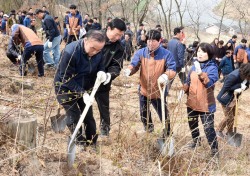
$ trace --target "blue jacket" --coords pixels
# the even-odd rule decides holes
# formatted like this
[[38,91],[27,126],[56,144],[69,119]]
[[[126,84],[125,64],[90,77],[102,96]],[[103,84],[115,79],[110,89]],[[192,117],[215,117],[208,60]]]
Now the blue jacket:
[[219,70],[222,70],[223,75],[227,75],[233,71],[233,67],[231,59],[231,57],[227,57],[225,55],[220,63],[219,68]]
[[249,47],[247,48],[246,49],[247,54],[248,62],[250,62],[250,48]]
[[2,19],[1,30],[3,33],[4,34],[6,34],[6,25],[7,21],[4,19]]
[[26,17],[25,18],[23,22],[23,25],[27,27],[30,27],[31,21],[31,19]]
[[84,46],[83,39],[81,39],[81,40],[73,42],[69,44],[65,47],[64,51],[61,52],[61,61],[59,64],[59,66],[54,79],[56,94],[61,93],[71,91],[71,92],[82,93],[89,89],[93,87],[95,82],[96,76],[98,71],[103,71],[105,70],[104,66],[102,62],[102,54],[101,52],[96,55],[89,58],[83,47]]
[[52,42],[54,38],[59,36],[60,34],[60,33],[56,24],[56,23],[52,17],[52,16],[45,14],[43,18],[43,29],[44,29],[46,33],[46,37],[48,38],[50,42]]
[[[217,97],[217,99],[222,105],[227,106],[233,101],[234,97],[234,90],[240,88],[243,81],[240,76],[240,74],[239,69],[236,69],[228,75],[224,81],[223,87],[222,88]],[[247,83],[247,87],[249,87],[249,80]]]
[[207,75],[207,81],[205,81],[199,77],[195,71],[195,69],[194,64],[191,68],[188,74],[188,76],[185,82],[186,85],[187,83],[188,89],[187,106],[193,109],[194,110],[202,112],[208,112],[203,109],[207,109],[209,113],[212,113],[216,111],[216,106],[214,94],[214,90],[215,84],[219,78],[218,73],[218,69],[217,65],[213,59],[209,60],[200,64],[202,71],[202,75]]
[[174,38],[169,41],[168,45],[168,49],[173,55],[176,62],[176,68],[178,71],[178,68],[183,68],[184,66],[184,57],[185,49],[186,49],[185,45],[182,44],[179,39],[174,37]]

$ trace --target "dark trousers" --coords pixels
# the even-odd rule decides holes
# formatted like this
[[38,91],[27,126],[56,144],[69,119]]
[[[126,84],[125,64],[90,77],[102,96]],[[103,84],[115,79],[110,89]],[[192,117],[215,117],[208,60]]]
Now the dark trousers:
[[95,97],[98,107],[100,114],[100,121],[101,125],[104,125],[109,127],[110,129],[110,120],[109,103],[109,90],[105,91],[97,91]]
[[186,79],[186,73],[185,72],[181,72],[182,68],[176,68],[176,71],[180,79],[182,84],[184,84],[184,83]]
[[[154,124],[153,126],[152,116],[151,118],[150,104],[152,104],[158,115],[161,121],[162,121],[162,115],[161,104],[161,100],[160,98],[156,99],[151,99],[151,100],[144,96],[139,93],[140,111],[141,120],[145,128],[146,127],[153,128]],[[167,135],[171,134],[170,133],[170,119],[168,113],[168,109],[166,105],[166,99],[165,102],[165,116],[167,128]]]
[[7,52],[6,55],[14,65],[15,64],[17,63],[17,57],[12,54]]
[[213,149],[218,149],[218,144],[216,135],[214,127],[214,115],[213,113],[209,113],[203,112],[195,111],[188,107],[187,109],[188,117],[189,129],[190,127],[192,137],[193,139],[197,139],[200,135],[199,129],[198,126],[198,120],[199,116],[200,116],[202,123],[204,127],[205,133],[209,144],[212,150]]
[[[75,35],[68,35],[68,37],[66,45],[74,41],[77,41],[76,37],[75,36]],[[77,37],[79,40],[79,35],[76,35]]]
[[[66,118],[67,125],[72,134],[73,134],[74,130],[76,126],[85,107],[85,103],[83,102],[83,98],[81,97],[82,98],[74,99],[71,101],[66,101],[66,103],[62,103],[62,105],[64,108],[66,112],[67,120]],[[85,131],[87,142],[87,144],[96,143],[98,137],[96,133],[96,125],[95,120],[93,116],[93,113],[92,106],[91,106],[88,111],[83,122],[84,124]],[[84,138],[82,135],[82,126],[81,126],[78,132],[76,137],[78,142],[80,142],[85,139]],[[59,96],[56,98],[62,98],[65,100],[69,99],[70,97],[66,98],[68,97],[64,95],[65,96]],[[61,102],[61,100],[58,101]]]
[[43,52],[44,48],[43,45],[34,45],[36,46],[32,46],[25,48],[23,53],[21,63],[20,69],[20,73],[21,75],[25,74],[22,72],[25,70],[25,66],[27,62],[32,56],[34,54],[35,54],[38,70],[39,73],[38,76],[44,76],[44,71],[43,64],[44,66],[43,56]]

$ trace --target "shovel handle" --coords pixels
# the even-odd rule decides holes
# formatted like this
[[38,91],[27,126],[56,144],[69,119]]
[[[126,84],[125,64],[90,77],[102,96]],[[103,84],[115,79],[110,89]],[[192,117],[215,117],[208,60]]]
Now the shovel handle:
[[162,117],[163,128],[165,129],[166,127],[165,111],[165,96],[164,98],[166,88],[166,84],[163,85],[163,88],[160,82],[158,81],[157,80],[159,91],[160,91],[161,103]]
[[237,93],[234,94],[236,99],[235,110],[234,124],[234,131],[236,134],[238,122],[238,105],[240,96],[237,97]]
[[[71,139],[68,146],[68,153],[70,150],[71,144],[72,144],[76,136],[76,135],[82,124],[88,111],[91,106],[91,105],[89,102],[85,107],[82,114],[81,115],[81,116],[73,133],[71,137]],[[92,91],[90,95],[90,100],[93,100],[96,93],[96,92],[101,84],[102,82],[97,78],[95,82],[95,84]]]

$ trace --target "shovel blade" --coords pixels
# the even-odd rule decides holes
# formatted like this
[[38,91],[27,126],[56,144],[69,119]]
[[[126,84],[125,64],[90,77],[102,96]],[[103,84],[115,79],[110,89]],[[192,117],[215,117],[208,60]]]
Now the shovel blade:
[[169,137],[169,140],[167,141],[163,138],[157,139],[157,148],[160,152],[162,156],[166,156],[166,155],[170,157],[172,157],[174,153],[174,141],[173,137]]
[[66,116],[64,115],[55,115],[57,116],[52,116],[51,119],[51,126],[54,132],[57,133],[63,132],[66,126]]
[[35,67],[33,63],[28,63],[28,72],[32,74],[35,72]]
[[68,149],[67,154],[67,162],[69,167],[72,167],[74,163],[75,158],[76,154],[75,156],[76,150],[76,146],[75,142],[70,143],[71,139],[69,136],[68,141],[68,146],[67,151]]
[[229,145],[236,147],[240,147],[242,140],[242,136],[244,135],[237,133],[232,132],[228,134],[227,137],[227,141]]

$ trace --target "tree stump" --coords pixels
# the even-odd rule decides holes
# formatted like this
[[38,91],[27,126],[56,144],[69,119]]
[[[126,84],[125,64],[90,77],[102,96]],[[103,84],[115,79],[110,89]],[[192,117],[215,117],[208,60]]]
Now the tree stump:
[[36,147],[37,127],[37,119],[35,115],[25,110],[21,110],[21,115],[19,120],[20,109],[3,106],[0,106],[0,128],[1,134],[13,139],[13,144],[17,136],[17,144],[20,148],[22,150],[31,149]]

